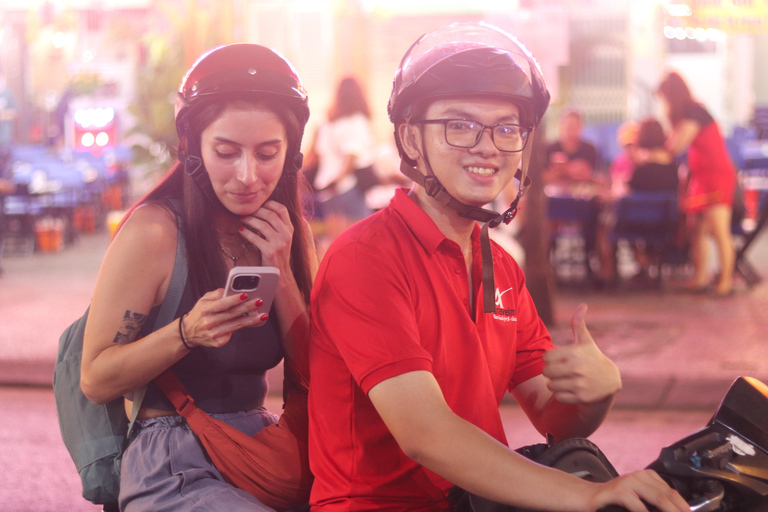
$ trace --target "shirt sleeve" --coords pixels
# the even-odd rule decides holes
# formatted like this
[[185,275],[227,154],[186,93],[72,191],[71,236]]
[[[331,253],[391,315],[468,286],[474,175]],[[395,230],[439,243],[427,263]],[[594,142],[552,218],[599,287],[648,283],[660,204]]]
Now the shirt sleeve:
[[313,297],[313,334],[319,337],[314,343],[338,352],[358,385],[367,393],[375,385],[389,378],[413,371],[432,370],[432,358],[420,344],[416,318],[407,279],[395,258],[372,250],[358,243],[350,243],[326,256],[327,260],[318,278],[317,292]]
[[715,120],[712,117],[702,105],[698,104],[692,104],[686,111],[684,118],[697,122],[702,128]]

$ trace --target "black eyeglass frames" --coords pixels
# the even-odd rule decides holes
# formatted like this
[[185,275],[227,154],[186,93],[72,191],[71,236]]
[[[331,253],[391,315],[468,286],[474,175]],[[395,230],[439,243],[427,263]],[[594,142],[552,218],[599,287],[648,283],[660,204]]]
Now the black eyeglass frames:
[[517,124],[509,123],[500,123],[490,126],[469,119],[429,119],[419,121],[414,124],[443,124],[446,143],[451,146],[463,148],[471,148],[477,145],[486,129],[491,130],[491,139],[498,150],[504,152],[521,152],[525,147],[531,130]]

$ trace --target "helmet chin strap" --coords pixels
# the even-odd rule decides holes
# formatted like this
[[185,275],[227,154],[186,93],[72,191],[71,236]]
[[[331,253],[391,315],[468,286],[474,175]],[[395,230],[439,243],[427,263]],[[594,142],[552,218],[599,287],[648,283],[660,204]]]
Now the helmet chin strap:
[[215,193],[209,176],[203,165],[202,159],[195,155],[190,155],[185,158],[184,165],[184,170],[186,174],[190,176],[204,195],[210,202],[224,211],[228,211],[221,202]]
[[[494,228],[502,223],[507,224],[513,220],[517,213],[519,202],[529,187],[531,181],[527,174],[533,144],[527,144],[523,152],[521,167],[515,174],[515,178],[519,180],[520,185],[516,196],[507,210],[500,214],[492,210],[477,207],[462,203],[450,195],[435,175],[427,157],[417,148],[426,168],[427,174],[424,174],[401,158],[400,170],[403,174],[424,188],[428,195],[440,203],[455,211],[459,216],[484,223],[481,232],[482,275],[483,291],[483,307],[485,313],[492,313],[496,312],[495,295],[495,285],[492,255],[489,234],[489,228]],[[534,134],[532,130],[529,139]]]

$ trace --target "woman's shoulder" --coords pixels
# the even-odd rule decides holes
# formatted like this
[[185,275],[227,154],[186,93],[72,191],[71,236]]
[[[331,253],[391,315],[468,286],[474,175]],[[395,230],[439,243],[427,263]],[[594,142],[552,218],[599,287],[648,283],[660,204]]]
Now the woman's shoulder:
[[142,204],[138,206],[131,212],[130,216],[126,221],[125,226],[131,224],[136,227],[150,231],[149,235],[158,230],[165,232],[171,228],[174,232],[177,230],[177,221],[176,214],[171,205],[161,202],[154,201]]
[[176,216],[169,205],[157,202],[151,202],[140,205],[130,213],[115,238],[113,244],[127,245],[134,250],[146,251],[147,256],[157,256],[162,253],[174,251],[170,254],[175,254],[176,241],[178,233],[178,228]]
[[[135,208],[119,229],[109,246],[100,270],[98,288],[102,288],[102,293],[110,293],[112,297],[119,296],[124,300],[140,297],[152,301],[145,304],[147,311],[150,306],[158,304],[162,300],[175,263],[176,246],[178,233],[173,213],[169,209],[158,204],[151,203]],[[104,292],[107,288],[112,291]]]

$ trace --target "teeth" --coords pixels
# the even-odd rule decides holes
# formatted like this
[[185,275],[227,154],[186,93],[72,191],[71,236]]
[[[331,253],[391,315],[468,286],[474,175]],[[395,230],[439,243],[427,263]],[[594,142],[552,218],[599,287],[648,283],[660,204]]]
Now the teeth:
[[484,176],[489,176],[495,173],[495,169],[491,168],[475,167],[465,167],[468,172]]

